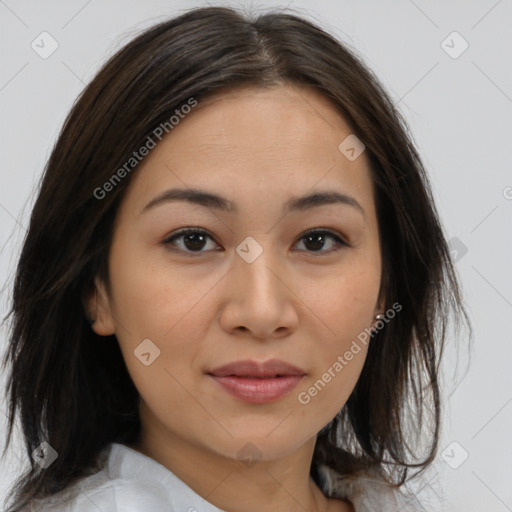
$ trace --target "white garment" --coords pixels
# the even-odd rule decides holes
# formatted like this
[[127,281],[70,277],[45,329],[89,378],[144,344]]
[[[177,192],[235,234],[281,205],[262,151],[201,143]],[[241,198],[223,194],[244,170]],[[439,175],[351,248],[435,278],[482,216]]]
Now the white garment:
[[322,491],[328,496],[343,499],[348,499],[353,505],[356,512],[428,512],[414,496],[405,494],[393,488],[373,470],[355,476],[344,476],[337,473],[327,466],[321,465],[319,469]]
[[[69,488],[34,505],[30,510],[40,512],[223,512],[200,496],[168,469],[154,460],[122,444],[111,443],[102,454],[102,468],[99,472],[83,478]],[[349,499],[357,512],[412,512],[425,511],[421,508],[412,508],[402,495],[374,477],[352,477],[344,478],[327,467],[323,466],[319,468],[324,493],[332,497]]]

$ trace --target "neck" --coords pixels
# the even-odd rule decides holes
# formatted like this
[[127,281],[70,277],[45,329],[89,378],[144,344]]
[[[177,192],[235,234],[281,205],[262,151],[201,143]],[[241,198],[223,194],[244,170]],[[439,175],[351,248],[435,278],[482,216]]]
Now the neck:
[[232,512],[241,512],[249,510],[257,510],[261,512],[286,512],[293,510],[308,512],[327,512],[329,505],[329,501],[317,486],[310,476],[310,467],[316,438],[312,438],[304,445],[286,457],[274,460],[236,460],[220,455],[209,448],[185,442],[182,438],[175,438],[167,431],[146,431],[142,429],[140,439],[130,447],[155,460],[171,471],[195,492],[220,509]]

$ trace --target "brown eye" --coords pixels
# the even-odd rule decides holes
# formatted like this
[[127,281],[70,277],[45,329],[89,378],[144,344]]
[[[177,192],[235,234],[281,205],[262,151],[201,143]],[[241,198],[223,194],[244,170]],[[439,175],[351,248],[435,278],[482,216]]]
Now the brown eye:
[[[347,246],[348,244],[343,241],[340,237],[330,231],[324,230],[314,230],[316,231],[311,231],[302,236],[300,240],[304,240],[305,241],[304,245],[306,246],[308,250],[307,252],[332,252],[338,250],[340,245]],[[331,247],[335,247],[334,249],[322,250],[326,244],[328,239],[334,240],[334,243],[330,243]]]
[[[214,241],[212,237],[205,231],[201,229],[189,228],[180,231],[174,234],[162,243],[171,250],[191,254],[198,254],[215,250],[215,247],[204,250],[208,243],[208,239]],[[349,246],[339,236],[332,232],[327,230],[312,230],[301,236],[300,240],[303,240],[306,252],[317,253],[328,253],[336,251],[342,246]],[[325,249],[326,245],[329,248]]]
[[207,244],[207,239],[214,240],[206,231],[198,229],[189,228],[180,231],[164,241],[163,244],[166,246],[170,246],[177,245],[173,242],[182,239],[181,247],[176,248],[179,251],[194,253],[207,252],[202,250]]

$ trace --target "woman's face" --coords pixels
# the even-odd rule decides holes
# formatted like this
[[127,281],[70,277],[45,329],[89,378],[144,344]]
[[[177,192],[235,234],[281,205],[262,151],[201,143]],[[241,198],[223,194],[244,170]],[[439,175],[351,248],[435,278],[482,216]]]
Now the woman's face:
[[[93,330],[102,335],[116,333],[128,370],[141,396],[142,431],[164,442],[173,440],[234,459],[246,456],[270,460],[288,455],[310,441],[339,412],[355,387],[368,349],[357,337],[373,325],[377,313],[381,268],[378,228],[368,161],[364,150],[356,159],[351,131],[334,107],[320,94],[295,86],[279,86],[268,89],[243,88],[200,103],[148,154],[135,171],[117,217],[109,261],[111,295],[101,286],[103,299],[91,304],[97,320]],[[195,190],[210,196],[186,200]],[[260,366],[272,360],[279,360],[283,365]],[[193,234],[178,234],[185,228],[193,230]],[[223,372],[218,368],[235,363]]]

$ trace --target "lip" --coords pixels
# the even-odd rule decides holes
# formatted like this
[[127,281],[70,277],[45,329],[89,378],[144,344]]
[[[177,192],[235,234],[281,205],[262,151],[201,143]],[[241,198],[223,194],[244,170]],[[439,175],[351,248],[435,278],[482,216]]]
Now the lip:
[[280,360],[273,359],[262,363],[250,360],[235,361],[207,372],[223,389],[233,396],[248,403],[261,404],[276,401],[293,390],[307,373],[302,369]]

